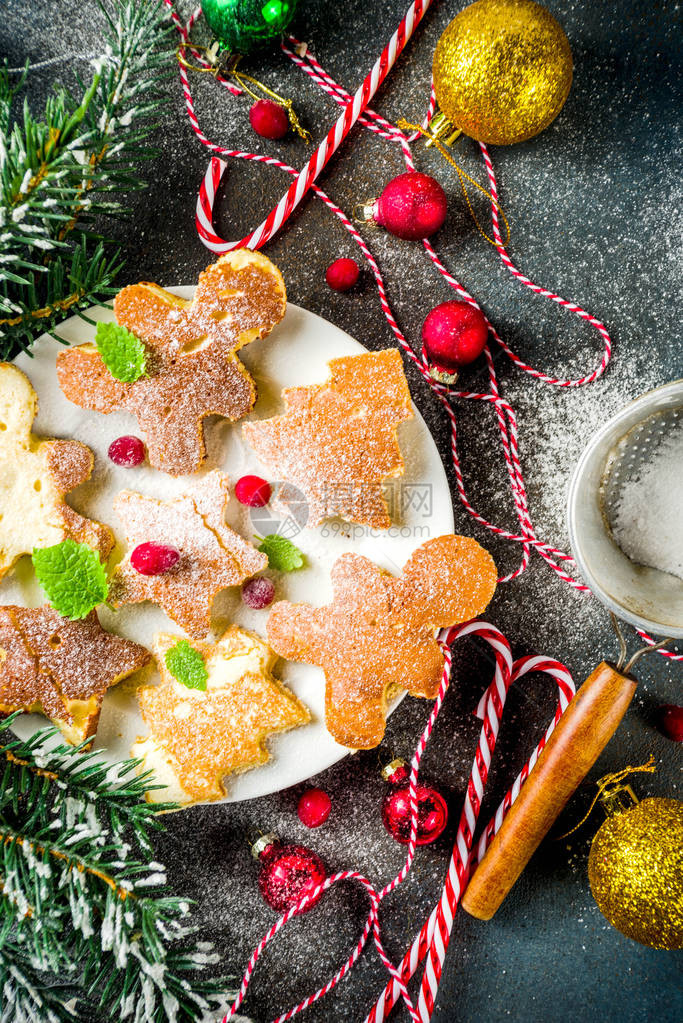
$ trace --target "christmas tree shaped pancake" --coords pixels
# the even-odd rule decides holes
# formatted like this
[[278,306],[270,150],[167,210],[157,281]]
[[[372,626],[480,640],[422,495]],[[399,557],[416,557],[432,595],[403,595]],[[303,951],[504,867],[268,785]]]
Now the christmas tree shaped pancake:
[[30,609],[14,606],[0,607],[0,715],[7,715],[17,710],[42,713],[51,719],[70,743],[76,744],[95,735],[106,690],[142,667],[151,659],[144,647],[111,634],[101,628],[96,612],[91,612],[85,619],[70,621],[48,606]]
[[281,273],[264,255],[243,248],[223,256],[200,275],[194,299],[188,302],[154,284],[140,283],[123,289],[114,300],[115,321],[145,344],[145,373],[131,383],[113,377],[95,346],[88,343],[60,353],[56,362],[60,385],[67,398],[81,407],[105,413],[124,410],[134,413],[146,438],[151,465],[172,475],[191,474],[199,469],[205,457],[204,418],[212,414],[237,421],[252,409],[256,396],[255,384],[235,353],[254,339],[265,337],[284,316],[287,295]]
[[330,378],[323,384],[288,389],[283,392],[285,411],[283,415],[267,420],[245,424],[243,430],[245,437],[263,462],[304,493],[309,505],[308,526],[315,526],[327,518],[338,516],[348,521],[380,529],[390,528],[391,520],[382,492],[382,481],[403,474],[404,464],[397,438],[397,425],[412,417],[410,394],[398,350],[389,350],[335,359],[330,362]]
[[0,579],[4,576],[22,555],[29,554],[37,547],[49,547],[70,538],[79,543],[85,543],[95,549],[104,561],[113,547],[113,536],[106,526],[81,516],[65,503],[65,495],[90,477],[94,460],[91,450],[85,445],[73,440],[42,440],[30,432],[37,412],[37,396],[27,377],[12,365],[0,362]]
[[472,539],[447,534],[427,541],[414,552],[399,577],[394,577],[363,556],[349,553],[339,557],[332,568],[333,602],[320,608],[283,601],[275,604],[269,616],[267,630],[271,648],[283,657],[321,667],[326,679],[326,726],[338,743],[351,748],[372,748],[383,740],[388,700],[397,690],[404,689],[413,695],[433,699],[438,692],[445,659],[436,638],[437,629],[465,622],[481,614],[493,596],[498,575],[491,556]]
[[[114,509],[124,525],[130,552],[114,572],[110,588],[110,602],[116,608],[128,603],[138,603],[148,600],[160,605],[175,622],[196,638],[204,638],[211,629],[211,609],[216,593],[226,587],[235,586],[267,567],[268,558],[230,528],[224,521],[225,510],[229,497],[229,477],[216,470],[196,479],[180,497],[164,503],[131,491],[122,491],[114,501]],[[167,572],[157,575],[140,574],[131,563],[130,553],[142,543],[155,543],[174,546],[180,554],[177,564]]]
[[230,774],[247,770],[266,762],[270,756],[264,742],[268,735],[306,724],[311,719],[308,710],[271,672],[275,656],[259,636],[232,625],[217,643],[189,643],[169,634],[157,635],[154,647],[162,680],[160,686],[144,686],[137,690],[141,713],[150,730],[149,737],[137,740],[130,755],[142,759],[141,770],[152,769],[155,780],[165,788],[150,792],[147,797],[152,802],[171,800],[184,804],[221,799],[226,795],[222,779]]

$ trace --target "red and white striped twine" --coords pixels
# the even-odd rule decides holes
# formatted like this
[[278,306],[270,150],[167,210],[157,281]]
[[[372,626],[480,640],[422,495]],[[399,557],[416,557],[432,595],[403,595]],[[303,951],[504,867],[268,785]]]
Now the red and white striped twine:
[[[502,538],[522,544],[522,558],[518,567],[499,579],[504,583],[520,576],[528,567],[531,550],[536,550],[557,575],[572,588],[588,594],[589,588],[566,570],[575,564],[572,556],[538,538],[530,516],[527,493],[519,455],[517,421],[512,407],[501,398],[492,354],[488,346],[485,352],[490,387],[487,393],[455,391],[433,381],[424,351],[418,358],[394,318],[380,269],[358,230],[340,207],[314,182],[319,173],[355,121],[384,138],[400,145],[406,168],[414,169],[410,145],[420,134],[408,135],[367,105],[427,9],[430,3],[414,3],[354,98],[331,77],[301,42],[290,36],[282,45],[283,52],[345,110],[301,172],[274,157],[225,148],[208,140],[198,124],[186,69],[178,65],[188,113],[195,134],[208,149],[222,156],[262,162],[285,171],[297,179],[261,226],[237,242],[226,242],[213,229],[213,211],[217,189],[228,163],[215,157],[210,162],[198,196],[195,225],[205,246],[217,253],[244,246],[258,248],[280,228],[309,188],[325,203],[358,245],[373,272],[385,317],[406,357],[417,367],[446,412],[451,426],[451,453],[458,496],[465,509],[482,526]],[[472,506],[467,495],[457,445],[457,422],[453,404],[455,398],[493,403],[520,532],[513,532],[490,522]],[[535,284],[514,266],[500,235],[497,182],[488,149],[480,145],[489,181],[494,238],[502,262],[525,286],[574,313],[597,330],[604,344],[601,360],[592,372],[575,379],[554,378],[528,365],[514,353],[487,319],[490,332],[497,344],[520,369],[543,382],[567,389],[590,383],[603,374],[611,358],[611,341],[605,325],[579,306]],[[428,238],[423,240],[424,251],[439,273],[460,298],[479,309],[477,301],[445,267]],[[188,48],[189,30],[200,12],[197,8],[185,28],[173,11],[174,22]],[[436,101],[432,83],[427,113],[422,123],[426,126],[434,113]],[[683,656],[661,649],[661,655],[683,661]],[[647,634],[641,633],[646,642],[655,642]],[[173,10],[172,0],[163,1]]]
[[[234,1017],[242,1003],[258,960],[269,943],[292,917],[300,914],[317,895],[340,881],[356,881],[367,891],[370,903],[370,912],[356,946],[344,964],[325,985],[277,1018],[273,1023],[284,1023],[318,1000],[337,985],[357,961],[371,933],[381,959],[391,976],[390,982],[368,1017],[368,1023],[381,1023],[398,999],[402,998],[414,1023],[426,1023],[431,1017],[455,914],[472,865],[479,860],[515,799],[559,718],[575,693],[569,670],[559,663],[540,656],[528,657],[513,662],[510,645],[504,635],[494,626],[484,622],[474,621],[445,631],[441,638],[445,664],[439,692],[411,762],[409,781],[411,831],[406,858],[398,874],[378,892],[364,876],[355,871],[342,871],[329,878],[312,893],[276,921],[256,947],[247,965],[237,997],[223,1023]],[[378,914],[381,902],[405,880],[415,858],[417,826],[417,781],[420,762],[439,713],[449,684],[451,664],[450,647],[456,640],[475,635],[488,643],[495,658],[494,678],[478,705],[477,712],[483,722],[452,854],[441,898],[398,967],[394,967],[383,948]],[[557,710],[544,736],[484,831],[475,852],[471,852],[474,834],[509,687],[515,680],[532,671],[545,672],[555,679],[560,690]],[[425,958],[427,962],[419,1003],[416,1009],[408,991],[407,984]]]
[[[354,880],[367,890],[371,909],[358,943],[342,967],[319,990],[277,1018],[276,1023],[287,1021],[333,989],[356,963],[371,933],[379,955],[392,979],[367,1018],[367,1023],[381,1023],[401,996],[414,1023],[425,1023],[431,1018],[454,917],[472,865],[482,858],[575,690],[565,666],[542,657],[525,657],[513,663],[508,640],[493,626],[478,621],[450,630],[442,637],[446,659],[440,690],[410,766],[411,833],[405,862],[396,877],[379,892],[357,871],[340,871],[275,923],[252,953],[236,1001],[222,1023],[232,1018],[240,1007],[260,954],[286,923],[305,909],[309,900],[339,881]],[[521,565],[500,581],[512,580],[526,569],[533,548],[566,583],[583,592],[589,589],[569,575],[564,566],[574,564],[571,556],[537,538],[533,525],[519,455],[517,421],[512,407],[500,396],[493,356],[486,347],[489,392],[453,391],[432,380],[424,351],[416,355],[394,317],[378,264],[352,221],[315,182],[321,171],[356,122],[400,147],[407,169],[414,169],[410,145],[416,136],[408,136],[368,106],[432,1],[415,0],[375,65],[353,97],[339,85],[298,41],[290,37],[281,49],[344,110],[301,171],[271,156],[224,148],[206,138],[197,120],[186,68],[178,64],[188,115],[195,133],[206,148],[221,156],[261,162],[285,171],[296,179],[261,225],[237,242],[226,242],[213,229],[213,210],[218,184],[228,164],[213,156],[201,187],[197,205],[196,226],[203,243],[214,252],[225,252],[240,247],[261,248],[282,226],[310,188],[324,203],[359,246],[373,273],[386,319],[406,357],[416,366],[443,407],[451,425],[451,450],[458,494],[466,510],[485,528],[522,546]],[[404,881],[414,861],[417,826],[416,787],[419,763],[441,707],[450,678],[450,644],[457,638],[476,634],[492,646],[496,662],[495,677],[477,708],[483,724],[442,897],[396,969],[383,949],[378,915],[381,901]],[[559,704],[549,727],[472,851],[473,838],[509,684],[530,671],[547,672],[559,684]],[[489,522],[469,503],[459,459],[454,399],[484,401],[494,406],[519,529],[516,534]],[[593,382],[604,372],[611,358],[611,340],[604,325],[581,307],[537,285],[515,267],[503,243],[498,223],[497,184],[488,149],[481,143],[481,151],[489,181],[494,239],[502,262],[526,287],[566,308],[595,327],[604,343],[601,361],[591,373],[576,379],[556,379],[526,364],[508,346],[489,322],[491,336],[517,367],[541,381],[559,387],[576,387]],[[478,309],[478,304],[442,263],[429,240],[423,241],[425,252],[447,284],[465,301]],[[164,0],[180,36],[182,50],[190,50],[197,61],[207,67],[202,54],[191,46],[188,33],[201,12],[198,7],[184,27],[173,7],[173,0]],[[417,1009],[413,1004],[406,985],[423,961],[427,960]],[[218,74],[217,81],[236,95],[242,91]],[[425,126],[435,110],[435,98],[432,86]],[[660,650],[665,655],[681,661],[683,656]],[[654,641],[640,633],[648,644]]]

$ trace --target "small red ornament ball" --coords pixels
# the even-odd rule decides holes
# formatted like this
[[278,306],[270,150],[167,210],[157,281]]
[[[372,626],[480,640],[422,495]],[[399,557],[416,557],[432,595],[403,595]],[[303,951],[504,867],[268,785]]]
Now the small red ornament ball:
[[[261,868],[258,880],[260,892],[265,901],[276,911],[283,913],[299,902],[303,896],[312,893],[326,878],[327,874],[323,863],[318,855],[304,846],[292,844],[284,845],[275,841],[260,854]],[[316,904],[322,893],[319,893],[306,907],[307,909]]]
[[262,99],[254,103],[249,112],[249,119],[252,127],[256,133],[265,138],[276,140],[282,139],[287,133],[289,129],[289,120],[286,108],[272,100]]
[[268,504],[272,493],[270,485],[266,480],[254,475],[247,475],[240,478],[235,485],[235,494],[239,502],[246,506],[255,507],[262,507]]
[[297,810],[299,818],[304,825],[309,828],[316,828],[320,826],[328,819],[331,809],[331,799],[322,789],[312,788],[302,794],[298,804]]
[[180,558],[180,552],[173,546],[151,542],[146,542],[135,547],[130,556],[131,565],[138,573],[148,576],[155,576],[165,574],[177,564]]
[[463,366],[475,360],[483,351],[488,339],[488,328],[482,312],[465,302],[453,300],[438,305],[429,313],[424,322],[422,332],[423,343],[428,358],[437,370],[453,373]]
[[679,742],[683,741],[683,706],[667,704],[659,708],[657,724],[661,733],[668,738],[673,741]]
[[376,203],[374,214],[374,219],[391,233],[400,238],[410,240],[417,240],[428,237],[437,231],[444,223],[447,213],[447,199],[441,185],[431,176],[418,172],[408,172],[398,176],[387,184]]
[[[416,845],[426,845],[432,843],[441,835],[446,826],[448,818],[448,807],[443,797],[436,789],[419,783],[416,787],[418,810]],[[393,787],[385,796],[382,805],[382,819],[387,830],[395,840],[403,844],[408,844],[410,835],[410,823],[411,819],[409,786],[406,782]]]
[[343,292],[347,291],[353,287],[358,281],[360,272],[358,265],[352,258],[340,258],[333,262],[328,268],[326,272],[326,281],[330,288],[336,291]]
[[131,435],[126,435],[118,438],[111,443],[108,450],[108,455],[111,461],[115,464],[122,467],[136,467],[144,462],[146,455],[144,443],[138,437]]

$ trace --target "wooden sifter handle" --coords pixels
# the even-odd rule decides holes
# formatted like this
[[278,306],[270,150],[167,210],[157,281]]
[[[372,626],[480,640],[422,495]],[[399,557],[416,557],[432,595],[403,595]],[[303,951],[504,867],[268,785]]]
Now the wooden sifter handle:
[[538,846],[581,781],[593,765],[619,725],[635,693],[636,682],[602,661],[582,686],[563,715],[471,879],[462,899],[462,905],[468,913],[484,921],[493,917]]

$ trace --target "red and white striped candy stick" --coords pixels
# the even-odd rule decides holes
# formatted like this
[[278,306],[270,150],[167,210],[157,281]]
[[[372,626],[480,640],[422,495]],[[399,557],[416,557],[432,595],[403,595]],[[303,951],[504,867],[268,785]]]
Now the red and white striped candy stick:
[[[407,12],[351,101],[346,104],[342,113],[300,172],[293,183],[261,225],[238,241],[226,242],[212,245],[213,251],[224,252],[243,247],[258,249],[270,239],[290,216],[366,108],[400,55],[433,0],[413,0]],[[202,231],[198,220],[198,229],[201,236]]]
[[[465,854],[471,844],[472,820],[476,821],[480,807],[479,783],[483,792],[488,770],[486,749],[493,752],[507,689],[503,690],[499,671],[478,705],[477,715],[485,719],[468,789],[468,794],[441,899],[419,932],[400,964],[399,971],[405,986],[425,957],[429,958],[423,981],[424,988],[418,1008],[422,1021],[430,1019],[456,908],[465,886],[464,882],[471,866],[479,862],[533,767],[575,691],[573,682],[567,669],[558,662],[534,655],[520,659],[513,665],[508,684],[533,671],[547,672],[556,680],[559,688],[558,706],[549,727],[486,827],[474,852],[465,859]],[[380,1023],[388,1016],[401,992],[393,979],[388,985],[366,1019],[365,1023]]]

